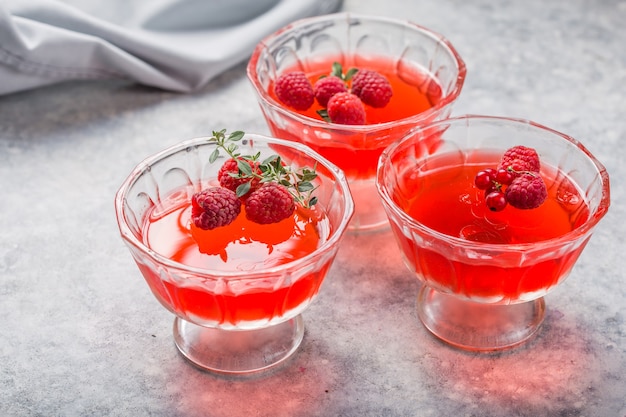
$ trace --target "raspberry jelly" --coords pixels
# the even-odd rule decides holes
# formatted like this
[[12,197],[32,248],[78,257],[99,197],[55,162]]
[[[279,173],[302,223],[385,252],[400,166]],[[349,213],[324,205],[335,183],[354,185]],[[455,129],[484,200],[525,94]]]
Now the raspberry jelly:
[[[389,138],[394,140],[402,135],[408,128],[401,126],[391,126],[368,135],[358,132],[359,127],[351,126],[345,130],[327,131],[312,138],[300,134],[301,130],[278,120],[268,118],[269,127],[275,136],[297,141],[303,141],[308,145],[341,168],[348,178],[372,178],[375,174],[378,159],[382,151],[389,143]],[[370,59],[367,68],[378,72],[386,77],[392,86],[393,95],[386,107],[376,108],[366,105],[366,125],[371,125],[397,121],[423,113],[436,106],[442,98],[442,88],[432,74],[417,68],[404,67],[400,70],[387,58]],[[322,75],[329,75],[333,62],[341,62],[344,72],[353,67],[366,68],[356,64],[360,57],[347,57],[343,60],[339,60],[334,57],[328,57],[308,63],[306,74],[313,85]],[[291,110],[305,117],[322,121],[317,111],[323,109],[316,100],[309,109],[304,111]],[[268,92],[276,102],[283,106],[274,93],[273,85],[269,85]],[[434,113],[426,122],[438,116]]]
[[[499,158],[496,152],[479,151],[474,153],[473,158],[464,165],[450,165],[446,163],[446,155],[430,159],[427,171],[414,167],[407,168],[401,179],[401,195],[394,196],[395,202],[410,216],[425,226],[442,234],[475,242],[499,245],[532,245],[565,235],[587,221],[589,216],[589,210],[582,193],[565,175],[550,167],[542,166],[541,173],[548,187],[548,198],[539,208],[528,210],[523,210],[508,206],[501,212],[492,212],[486,207],[484,192],[475,186],[474,179],[479,171],[497,165]],[[516,262],[495,256],[484,262],[477,258],[456,259],[428,249],[427,245],[418,247],[412,239],[399,238],[404,254],[413,258],[408,261],[431,287],[447,292],[451,292],[476,300],[511,302],[532,299],[544,294],[568,274],[585,244],[566,254],[555,252],[547,259],[535,262],[531,258]]]
[[182,316],[192,318],[195,323],[209,325],[218,325],[223,328],[234,327],[243,328],[278,319],[287,313],[292,315],[317,293],[326,271],[313,272],[293,282],[279,282],[261,279],[257,276],[253,279],[227,277],[229,272],[267,270],[306,256],[314,251],[327,239],[329,232],[328,221],[320,210],[297,208],[292,216],[278,223],[261,226],[246,219],[245,208],[231,224],[211,230],[201,230],[190,223],[191,210],[187,191],[173,194],[147,216],[143,229],[143,241],[149,248],[171,260],[190,267],[210,270],[215,274],[222,270],[225,274],[223,280],[215,279],[211,283],[182,279],[176,282],[162,279],[148,268],[142,268],[152,291],[165,307]]

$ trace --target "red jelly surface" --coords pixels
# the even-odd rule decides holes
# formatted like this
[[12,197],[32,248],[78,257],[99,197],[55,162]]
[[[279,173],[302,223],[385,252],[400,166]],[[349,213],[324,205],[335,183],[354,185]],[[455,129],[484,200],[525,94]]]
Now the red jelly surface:
[[[309,132],[309,136],[301,134],[305,130],[310,132],[310,128],[269,119],[268,125],[275,136],[297,141],[303,141],[312,148],[337,165],[351,178],[370,178],[374,175],[379,157],[383,150],[390,142],[387,138],[394,140],[407,130],[403,126],[397,133],[393,127],[369,134],[357,133],[351,134],[349,130],[336,131],[326,130],[315,135]],[[442,89],[432,75],[416,68],[403,68],[401,73],[388,59],[369,60],[367,67],[354,65],[358,59],[353,59],[341,63],[345,71],[352,67],[365,68],[377,71],[387,77],[392,87],[393,95],[389,103],[384,108],[375,108],[365,105],[366,115],[366,124],[376,124],[398,120],[422,113],[436,105],[442,99]],[[307,75],[313,85],[323,75],[329,75],[335,58],[329,57],[328,61],[318,61],[309,64]],[[300,114],[321,121],[323,120],[316,112],[323,108],[315,101],[314,105],[306,111],[296,111]],[[273,85],[270,85],[268,91],[275,101],[280,103],[274,92]]]
[[[276,278],[276,274],[247,279],[246,272],[276,267],[312,253],[328,236],[328,222],[318,211],[299,209],[290,217],[278,223],[267,225],[260,225],[247,220],[244,209],[232,224],[211,230],[201,230],[190,224],[190,203],[186,200],[177,202],[171,198],[172,206],[148,216],[144,228],[143,240],[154,251],[172,260],[188,266],[213,270],[211,277],[185,272],[170,272],[170,279],[163,279],[151,269],[141,265],[142,272],[155,295],[169,309],[200,324],[237,326],[244,322],[267,322],[297,308],[316,294],[325,275],[329,262],[317,270],[312,270],[295,280],[287,279],[282,282]],[[241,278],[221,278],[218,271],[242,271]]]
[[[409,215],[429,228],[446,235],[477,242],[497,245],[531,244],[557,238],[575,229],[589,218],[589,210],[579,190],[568,178],[547,167],[543,167],[541,173],[548,187],[548,198],[538,209],[522,210],[507,206],[502,212],[491,212],[484,203],[484,192],[474,186],[474,177],[479,170],[498,165],[492,154],[478,154],[474,159],[489,162],[450,166],[438,169],[429,169],[426,174],[416,169],[407,170],[401,180],[401,192],[396,195],[396,202]],[[540,252],[542,258],[504,255],[495,249],[492,259],[481,259],[467,251],[452,248],[448,254],[415,245],[412,239],[401,238],[401,244],[407,257],[418,273],[433,286],[448,291],[463,294],[471,298],[489,298],[515,300],[533,297],[525,294],[542,293],[554,285],[570,271],[586,242],[559,253],[547,251]],[[445,165],[445,157],[438,161]],[[403,236],[398,229],[398,235]]]

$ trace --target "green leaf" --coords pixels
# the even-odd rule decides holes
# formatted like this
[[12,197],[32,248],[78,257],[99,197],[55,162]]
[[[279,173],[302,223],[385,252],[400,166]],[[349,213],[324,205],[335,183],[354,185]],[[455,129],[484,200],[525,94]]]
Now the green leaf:
[[312,183],[308,182],[302,182],[298,184],[297,183],[297,187],[298,191],[303,192],[311,191],[311,190],[315,189],[315,188]]
[[317,114],[324,120],[328,122],[331,122],[330,118],[328,115],[328,111],[325,109],[319,109],[318,111],[317,109]]
[[343,70],[342,65],[338,62],[334,62],[332,65],[331,75],[336,76],[342,79],[343,79]]
[[251,188],[251,182],[245,182],[247,183],[240,184],[236,189],[236,194],[238,197],[242,197],[243,196],[249,192]]
[[240,172],[244,174],[244,176],[249,177],[253,176],[253,173],[252,168],[248,162],[242,159],[238,159],[237,161],[237,165]]
[[302,171],[302,175],[304,178],[308,178],[313,179],[317,177],[317,173],[313,170],[306,168],[305,167]]
[[244,137],[245,133],[246,132],[240,131],[233,131],[228,137],[228,141],[239,141]]
[[305,168],[306,169],[303,169],[301,174],[298,175],[299,178],[303,181],[311,181],[317,178],[317,174],[315,172]]
[[217,140],[224,136],[226,129],[222,129],[221,131],[212,131],[213,139]]
[[209,158],[209,162],[212,163],[214,163],[217,159],[219,156],[219,148],[216,148],[211,154]]
[[347,81],[351,80],[356,73],[358,72],[358,68],[350,68],[346,73],[344,77],[344,80]]
[[274,154],[264,159],[261,163],[263,165],[268,165],[270,164],[278,158],[279,158],[279,156]]
[[318,201],[318,198],[316,197],[312,197],[309,201],[309,203],[308,203],[310,207],[315,205]]

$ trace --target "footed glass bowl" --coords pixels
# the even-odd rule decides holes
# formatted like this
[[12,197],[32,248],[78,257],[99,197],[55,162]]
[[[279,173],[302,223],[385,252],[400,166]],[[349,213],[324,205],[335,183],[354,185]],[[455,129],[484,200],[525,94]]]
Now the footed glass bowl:
[[[238,243],[260,245],[260,249],[291,250],[276,247],[283,239],[290,243],[293,233],[308,233],[320,241],[312,252],[295,255],[277,264],[266,265],[263,258],[241,263],[235,267],[224,267],[218,258],[219,268],[198,264],[197,259],[203,259],[195,248],[184,246],[173,251],[167,248],[194,233],[189,222],[189,202],[194,193],[217,183],[216,177],[225,155],[214,163],[208,162],[217,146],[204,137],[182,142],[146,159],[135,168],[121,186],[115,198],[115,207],[120,233],[153,294],[162,305],[176,316],[173,330],[176,346],[185,357],[200,368],[219,373],[245,375],[269,369],[283,362],[295,352],[303,339],[304,328],[301,314],[316,297],[335,256],[354,209],[346,179],[338,168],[304,145],[258,135],[247,134],[239,144],[241,155],[260,154],[260,161],[270,155],[279,155],[284,163],[295,169],[302,167],[315,168],[318,176],[313,182],[318,202],[308,213],[315,219],[313,231],[291,225],[287,236],[281,238],[259,226],[255,236]],[[233,257],[224,251],[221,255],[225,266]]]
[[[398,244],[408,267],[423,284],[417,299],[418,317],[435,336],[457,347],[478,351],[500,350],[520,344],[534,335],[545,317],[544,295],[564,281],[572,269],[597,225],[609,209],[609,178],[606,170],[584,146],[573,138],[530,121],[482,116],[464,116],[437,122],[414,130],[390,147],[382,154],[378,168],[377,186]],[[473,184],[478,170],[497,166],[504,151],[518,145],[534,148],[538,152],[541,163],[541,175],[547,186],[548,198],[539,208],[524,210],[508,206],[494,213],[485,205],[485,193]]]
[[[466,73],[465,64],[449,41],[433,31],[410,22],[380,17],[341,13],[299,20],[281,29],[261,41],[253,52],[247,68],[248,76],[257,94],[259,104],[273,136],[307,144],[342,169],[348,178],[355,202],[355,214],[349,229],[356,231],[373,231],[388,227],[388,222],[379,200],[376,196],[375,180],[377,161],[383,149],[412,128],[449,115],[453,104],[461,92]],[[273,92],[274,81],[283,73],[296,70],[302,71],[316,78],[330,72],[333,62],[339,62],[345,70],[349,68],[367,68],[387,74],[392,82],[394,94],[389,104],[380,110],[367,107],[367,125],[330,124],[318,116],[316,110],[320,104],[314,104],[306,113],[295,111],[281,103]]]

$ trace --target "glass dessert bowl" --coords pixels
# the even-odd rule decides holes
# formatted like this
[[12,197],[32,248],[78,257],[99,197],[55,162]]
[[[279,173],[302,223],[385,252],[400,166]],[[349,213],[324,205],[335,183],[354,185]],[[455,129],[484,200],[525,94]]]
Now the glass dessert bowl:
[[[427,329],[445,342],[467,350],[486,351],[510,348],[527,340],[539,329],[545,314],[544,296],[567,277],[599,222],[608,210],[610,202],[608,173],[590,152],[575,139],[530,121],[483,116],[464,116],[441,121],[416,129],[388,148],[381,156],[377,176],[377,187],[406,264],[422,283],[417,302],[418,316]],[[487,197],[493,190],[480,185],[479,177],[490,168],[497,168],[507,150],[519,146],[535,149],[541,165],[538,172],[510,171],[533,179],[542,178],[546,193],[535,192],[534,196],[544,196],[543,203],[534,208],[516,208],[508,192],[529,185],[522,182],[503,184],[497,194],[505,197],[505,205],[492,205]]]
[[279,157],[277,165],[295,170],[314,169],[315,177],[306,179],[317,202],[305,207],[296,203],[293,213],[283,220],[266,225],[249,221],[251,193],[232,223],[206,230],[196,225],[195,198],[204,190],[220,186],[218,175],[229,156],[220,151],[214,136],[184,141],[146,159],[135,168],[121,186],[115,197],[115,207],[120,233],[151,290],[159,302],[175,316],[173,334],[178,350],[194,364],[203,369],[219,373],[245,375],[268,369],[283,362],[296,351],[304,336],[302,313],[314,299],[333,261],[354,210],[354,206],[345,177],[339,169],[304,145],[259,135],[245,134],[236,146],[240,155],[254,155],[260,161],[269,156]]
[[[378,159],[383,149],[412,128],[449,115],[453,104],[460,93],[465,79],[466,67],[454,47],[442,36],[416,24],[387,18],[340,13],[301,20],[291,24],[266,38],[254,50],[247,68],[248,76],[257,94],[259,104],[273,136],[305,143],[342,169],[348,178],[355,203],[355,214],[349,229],[356,231],[378,230],[387,226],[388,222],[380,202],[376,195],[375,178]],[[352,69],[375,71],[387,78],[392,94],[387,104],[381,107],[364,104],[365,124],[337,123],[330,123],[317,113],[326,109],[316,98],[307,109],[296,109],[285,104],[276,94],[275,86],[280,77],[291,72],[303,72],[312,86],[318,80],[331,74],[335,63],[339,64],[344,76]],[[351,92],[355,91],[351,79],[344,83]],[[331,106],[329,101],[326,105],[329,111]]]

